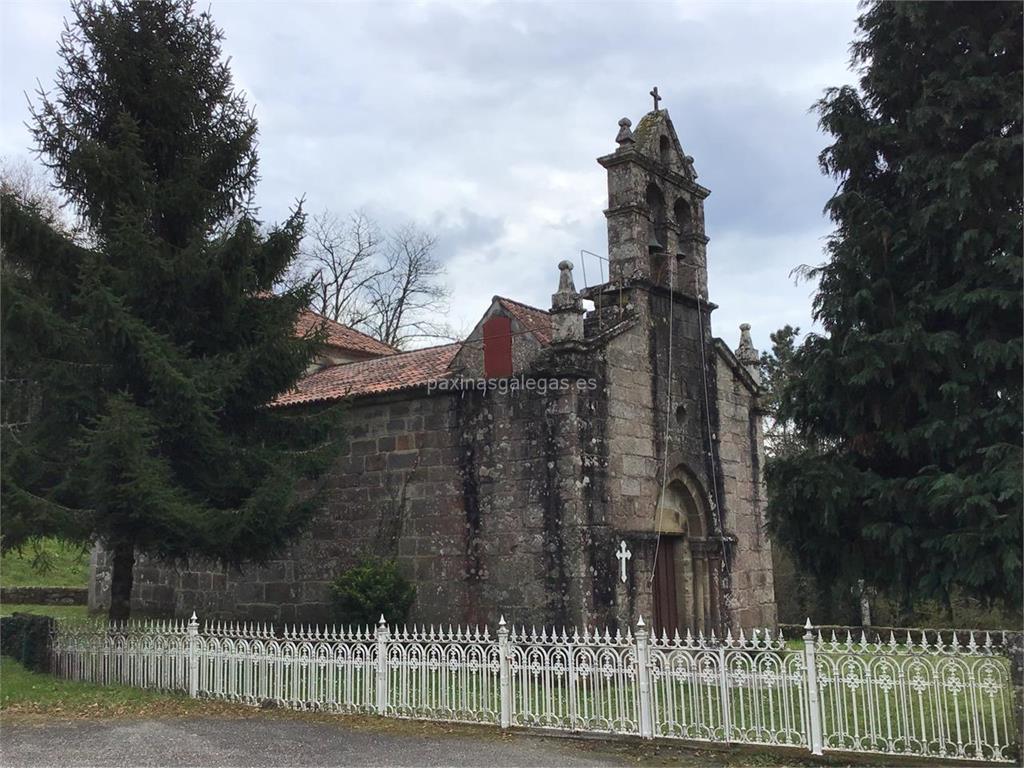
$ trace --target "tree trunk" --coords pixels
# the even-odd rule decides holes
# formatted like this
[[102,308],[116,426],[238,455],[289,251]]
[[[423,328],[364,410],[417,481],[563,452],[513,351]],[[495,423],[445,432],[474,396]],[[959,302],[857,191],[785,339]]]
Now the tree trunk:
[[115,545],[113,550],[109,618],[110,621],[125,621],[130,617],[131,605],[131,595],[133,583],[133,571],[135,560],[135,551],[132,543],[121,542]]
[[868,589],[865,585],[865,580],[859,578],[858,585],[860,607],[861,625],[864,630],[869,630],[872,623],[871,616],[870,595]]

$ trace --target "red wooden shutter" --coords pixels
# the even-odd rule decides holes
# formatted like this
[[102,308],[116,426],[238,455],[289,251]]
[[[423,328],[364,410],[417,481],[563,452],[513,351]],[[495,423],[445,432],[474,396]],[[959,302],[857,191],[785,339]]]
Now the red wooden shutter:
[[484,358],[484,369],[486,378],[504,378],[512,375],[512,349],[511,322],[509,318],[504,316],[493,316],[483,324]]

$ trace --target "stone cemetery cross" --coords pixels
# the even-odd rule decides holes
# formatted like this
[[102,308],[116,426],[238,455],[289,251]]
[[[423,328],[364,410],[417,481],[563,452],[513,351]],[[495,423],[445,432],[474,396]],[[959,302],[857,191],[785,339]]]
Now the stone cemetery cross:
[[631,558],[632,554],[627,548],[625,541],[623,539],[620,543],[620,547],[615,556],[620,562],[620,578],[623,583],[627,582],[626,561]]
[[659,103],[662,99],[658,92],[658,87],[656,86],[648,93],[653,97],[654,103],[654,111],[659,111]]

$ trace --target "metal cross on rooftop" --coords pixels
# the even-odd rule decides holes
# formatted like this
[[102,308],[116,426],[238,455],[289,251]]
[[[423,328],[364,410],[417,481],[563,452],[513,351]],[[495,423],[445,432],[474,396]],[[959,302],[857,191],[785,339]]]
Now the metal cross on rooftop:
[[658,92],[658,87],[656,86],[649,92],[654,101],[654,111],[659,111],[659,103],[662,99]]

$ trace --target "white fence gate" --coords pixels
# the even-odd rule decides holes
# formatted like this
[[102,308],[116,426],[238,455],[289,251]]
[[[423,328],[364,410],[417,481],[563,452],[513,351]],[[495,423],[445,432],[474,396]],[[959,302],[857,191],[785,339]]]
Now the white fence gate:
[[494,636],[486,629],[389,628],[383,621],[374,629],[285,628],[279,633],[270,625],[223,623],[200,626],[194,614],[190,622],[138,622],[120,625],[59,623],[51,642],[53,673],[69,679],[183,691],[189,694],[256,704],[268,701],[290,708],[379,714],[385,716],[617,734],[711,742],[803,747],[818,755],[826,751],[870,752],[891,755],[1011,762],[1018,754],[1008,662],[987,633],[966,633],[963,645],[955,632],[948,644],[941,635],[876,642],[824,638],[808,624],[803,638],[794,642],[764,630],[735,638],[650,636],[640,620],[635,632],[556,631],[509,628],[502,619]]

